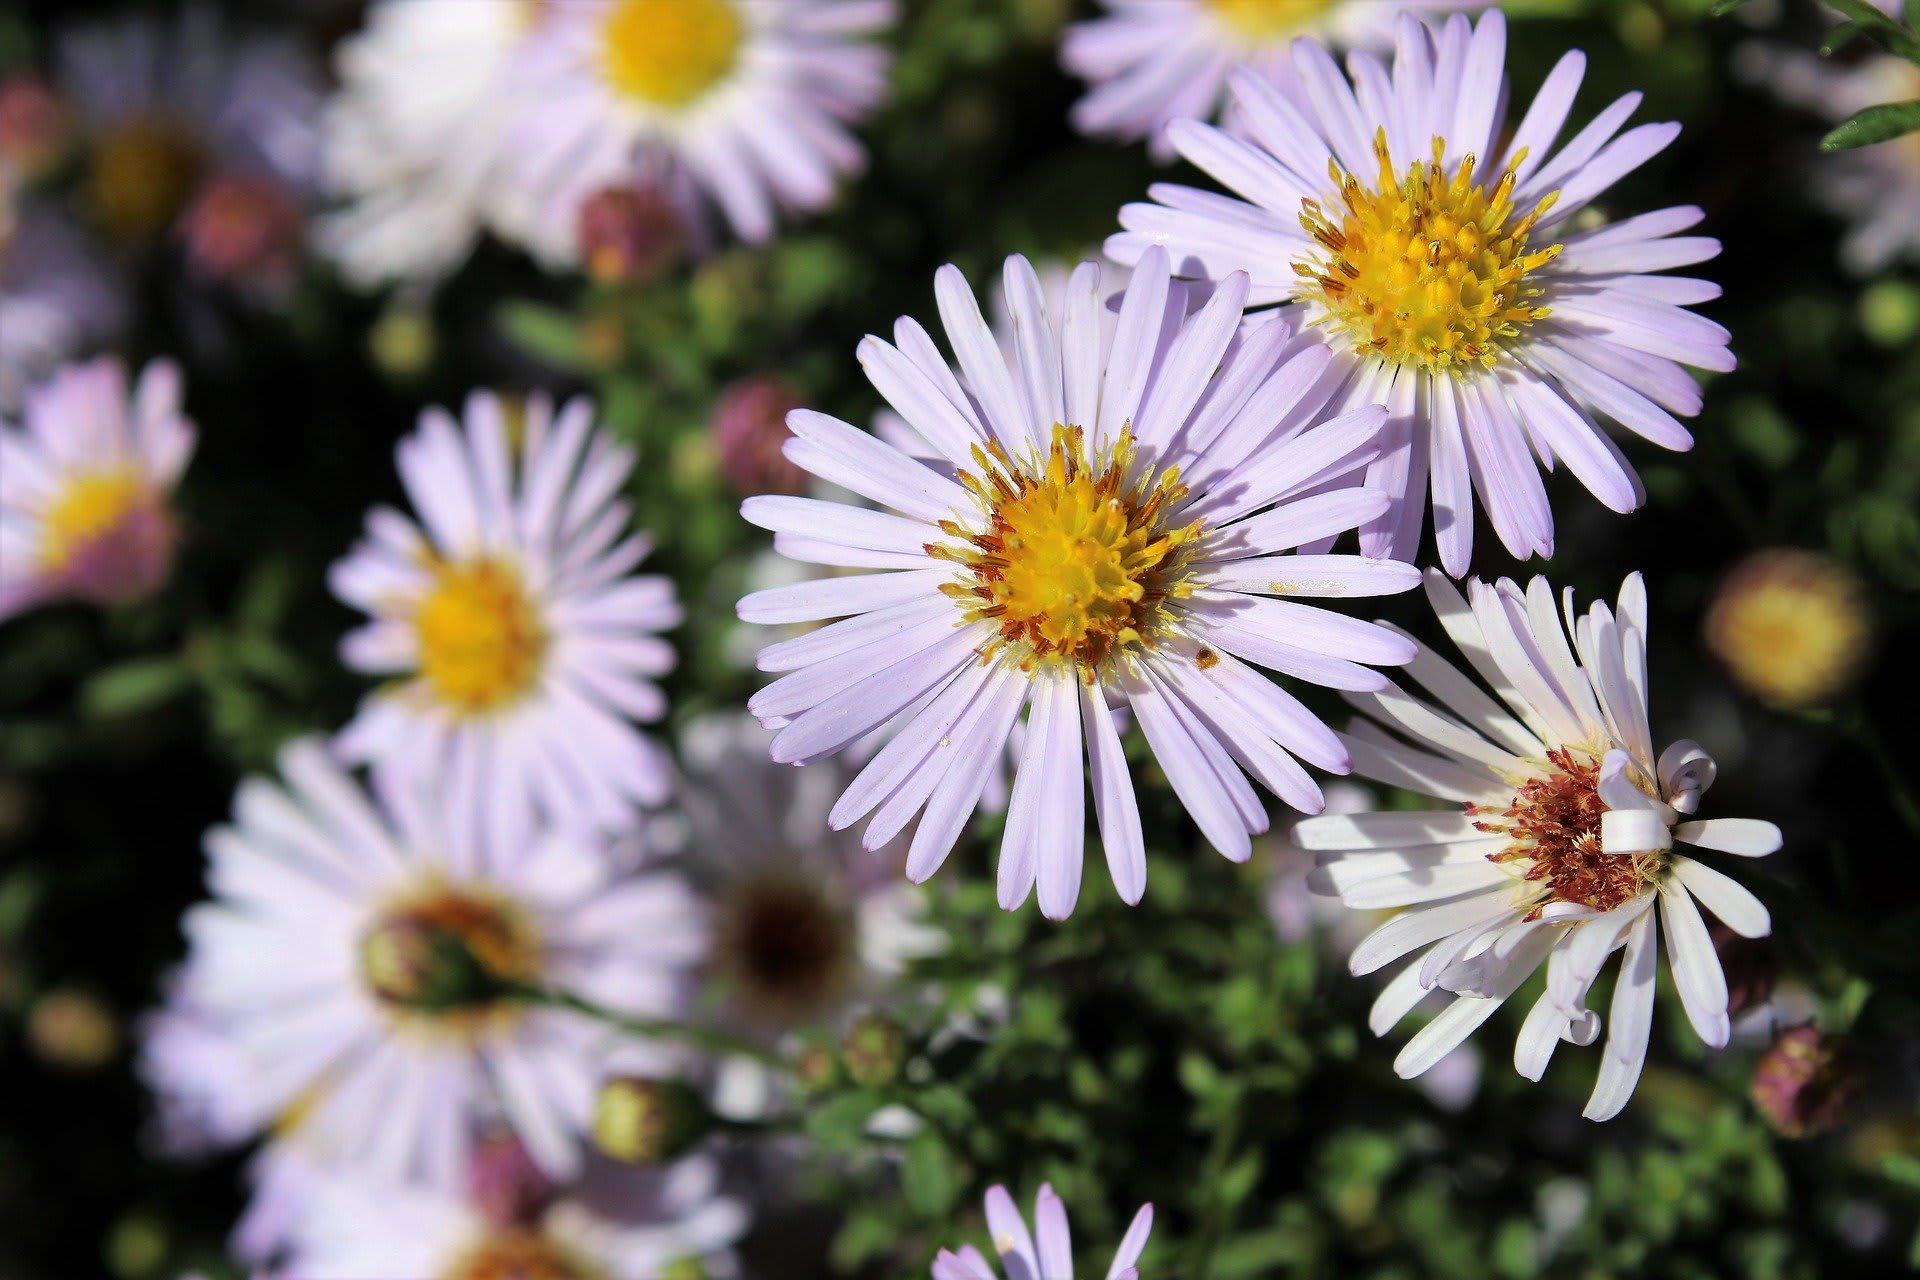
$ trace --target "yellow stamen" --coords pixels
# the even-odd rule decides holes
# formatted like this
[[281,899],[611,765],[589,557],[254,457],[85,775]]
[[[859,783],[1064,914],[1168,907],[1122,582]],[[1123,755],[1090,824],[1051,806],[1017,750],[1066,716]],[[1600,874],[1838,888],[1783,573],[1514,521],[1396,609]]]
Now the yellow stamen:
[[621,94],[651,106],[673,108],[685,107],[708,92],[734,68],[744,36],[744,26],[730,0],[621,0],[604,21],[602,63],[608,82]]
[[44,571],[56,574],[70,565],[87,547],[121,527],[135,510],[153,500],[149,489],[135,472],[125,468],[79,475],[48,507],[43,517],[40,557]]
[[1045,662],[1071,662],[1087,677],[1127,646],[1151,646],[1167,625],[1165,602],[1191,592],[1183,574],[1189,549],[1204,530],[1200,522],[1172,525],[1168,511],[1187,494],[1176,469],[1133,476],[1134,447],[1130,431],[1101,454],[1089,457],[1082,428],[1055,426],[1048,455],[1027,465],[1015,464],[997,444],[973,450],[980,471],[959,476],[981,506],[987,522],[979,532],[969,532],[953,521],[941,525],[953,542],[928,546],[929,553],[964,566],[968,574],[943,588],[974,619],[992,620],[1000,632],[986,656],[1008,651],[1024,666]]
[[193,135],[175,122],[160,118],[133,118],[107,131],[94,146],[86,181],[87,198],[94,213],[107,232],[127,240],[145,240],[163,232],[185,205],[205,166],[202,148]]
[[1334,6],[1339,0],[1206,0],[1210,6],[1223,21],[1239,35],[1253,40],[1268,41],[1298,32],[1316,18]]
[[595,1280],[601,1273],[558,1243],[533,1230],[517,1227],[496,1229],[465,1252],[443,1274],[442,1280]]
[[1490,187],[1474,182],[1475,156],[1465,156],[1449,178],[1443,165],[1444,139],[1432,139],[1432,162],[1409,164],[1404,179],[1397,178],[1383,128],[1373,144],[1380,167],[1373,190],[1329,161],[1336,193],[1325,202],[1305,200],[1300,221],[1319,248],[1293,267],[1301,280],[1300,297],[1318,310],[1317,323],[1326,323],[1351,342],[1357,354],[1379,356],[1394,363],[1462,375],[1496,365],[1506,345],[1549,310],[1535,304],[1543,290],[1527,277],[1560,255],[1560,244],[1529,250],[1528,234],[1559,196],[1550,192],[1521,217],[1513,201],[1519,155]]
[[422,673],[441,700],[462,713],[477,714],[495,710],[524,694],[535,683],[547,645],[546,633],[513,568],[494,560],[485,559],[464,563],[435,562],[436,582],[415,616]]

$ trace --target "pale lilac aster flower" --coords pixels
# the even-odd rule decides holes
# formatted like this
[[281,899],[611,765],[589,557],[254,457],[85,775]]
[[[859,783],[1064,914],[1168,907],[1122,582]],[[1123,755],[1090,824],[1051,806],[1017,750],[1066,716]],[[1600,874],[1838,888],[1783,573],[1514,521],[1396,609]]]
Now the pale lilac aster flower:
[[166,231],[206,180],[220,174],[273,180],[300,197],[311,191],[318,175],[319,139],[315,122],[321,98],[316,74],[298,44],[273,36],[233,37],[210,9],[195,7],[169,25],[141,17],[91,24],[64,31],[59,40],[59,84],[74,110],[88,155],[82,193],[91,216],[109,235],[142,244]]
[[125,372],[118,360],[106,358],[61,368],[52,378],[29,392],[20,425],[0,419],[0,620],[50,600],[75,599],[96,603],[120,603],[148,597],[163,585],[172,569],[177,533],[170,495],[193,450],[196,430],[182,412],[180,371],[168,360],[149,363],[129,394]]
[[384,1186],[360,1176],[334,1176],[317,1187],[296,1225],[286,1273],[304,1280],[366,1280],[370,1277],[416,1277],[420,1280],[506,1280],[657,1280],[679,1262],[700,1263],[698,1274],[718,1278],[737,1275],[727,1252],[747,1226],[747,1208],[723,1189],[716,1160],[693,1155],[661,1170],[646,1170],[646,1185],[625,1196],[617,1215],[569,1196],[525,1222],[501,1223],[461,1196],[423,1188]]
[[480,392],[467,402],[464,425],[435,407],[397,448],[399,472],[420,523],[384,506],[369,513],[366,539],[330,572],[334,593],[373,619],[343,641],[343,658],[353,669],[389,677],[340,735],[339,750],[384,772],[447,773],[472,803],[524,824],[524,811],[537,808],[553,821],[619,828],[631,822],[633,805],[664,800],[670,768],[664,752],[632,723],[660,718],[665,699],[652,680],[673,667],[673,651],[658,635],[681,618],[670,580],[632,574],[652,546],[649,537],[628,533],[630,506],[618,496],[633,466],[634,452],[593,429],[591,405],[577,398],[556,413],[543,396],[516,405]]
[[486,229],[499,230],[503,184],[510,157],[505,125],[510,106],[513,59],[537,31],[544,10],[526,0],[382,0],[369,9],[364,28],[341,42],[333,57],[340,85],[326,106],[322,121],[325,186],[344,203],[316,224],[316,242],[356,287],[369,288],[393,281],[432,283],[461,267]]
[[[1006,1271],[1006,1280],[1072,1280],[1076,1276],[1068,1218],[1063,1202],[1047,1183],[1038,1191],[1032,1232],[1004,1185],[990,1188],[984,1200],[994,1250]],[[1147,1243],[1154,1218],[1151,1203],[1139,1208],[1105,1273],[1105,1280],[1137,1280],[1141,1274],[1136,1264]],[[1000,1280],[1000,1274],[981,1251],[966,1245],[957,1253],[942,1248],[931,1268],[932,1280]]]
[[1176,121],[1170,133],[1181,152],[1240,198],[1165,183],[1151,189],[1157,203],[1126,205],[1106,251],[1124,263],[1163,245],[1183,270],[1217,278],[1240,269],[1252,273],[1251,303],[1287,303],[1337,352],[1335,410],[1382,402],[1392,414],[1366,481],[1392,494],[1392,506],[1361,530],[1362,552],[1413,561],[1420,546],[1430,485],[1441,564],[1458,577],[1471,561],[1475,492],[1501,542],[1517,557],[1553,553],[1553,517],[1537,466],[1562,464],[1611,510],[1631,512],[1645,497],[1637,475],[1599,420],[1610,419],[1666,449],[1687,450],[1693,439],[1675,417],[1699,411],[1702,391],[1685,367],[1732,369],[1727,330],[1685,309],[1720,295],[1712,282],[1652,274],[1715,257],[1717,240],[1681,234],[1701,220],[1701,210],[1678,206],[1578,230],[1575,216],[1677,137],[1679,124],[1645,124],[1620,133],[1641,95],[1624,95],[1556,150],[1586,63],[1577,50],[1562,57],[1511,134],[1505,129],[1505,20],[1495,9],[1475,26],[1458,14],[1441,29],[1402,17],[1392,71],[1370,54],[1354,54],[1344,77],[1322,45],[1304,39],[1293,48],[1304,106],[1249,73],[1232,82],[1248,141],[1196,121]]
[[1013,910],[1035,889],[1048,917],[1069,915],[1079,893],[1084,836],[1083,768],[1090,768],[1102,841],[1119,896],[1136,903],[1146,886],[1142,830],[1114,712],[1124,702],[1207,840],[1239,861],[1269,821],[1247,772],[1297,809],[1318,810],[1322,794],[1296,758],[1344,772],[1345,751],[1310,711],[1246,663],[1333,687],[1378,688],[1383,678],[1363,664],[1406,661],[1412,646],[1383,628],[1281,597],[1375,595],[1408,589],[1418,578],[1409,566],[1348,555],[1294,556],[1289,549],[1351,529],[1381,511],[1387,495],[1359,487],[1316,493],[1370,462],[1384,409],[1367,408],[1322,423],[1327,349],[1278,321],[1242,326],[1246,276],[1231,276],[1194,315],[1158,250],[1135,270],[1110,339],[1101,333],[1098,266],[1076,270],[1062,315],[1048,314],[1031,264],[1010,257],[1004,273],[1021,342],[1014,362],[1003,357],[965,279],[950,266],[935,277],[940,312],[960,365],[956,373],[918,322],[902,317],[892,344],[870,335],[858,350],[871,382],[941,460],[933,466],[826,414],[796,410],[787,455],[817,477],[843,486],[887,511],[791,496],[748,499],[742,514],[776,534],[775,549],[796,559],[876,571],[754,593],[739,608],[750,623],[844,620],[761,651],[761,669],[788,673],[751,699],[750,710],[776,733],[772,758],[797,765],[826,759],[907,712],[903,725],[862,769],[829,815],[837,829],[872,815],[863,842],[881,848],[924,810],[907,852],[907,877],[921,882],[939,868],[967,822],[1023,708],[1032,705],[1000,855],[1000,904]]
[[[577,1174],[601,1070],[612,1054],[671,1070],[673,1050],[623,1035],[579,1014],[507,997],[443,959],[444,943],[457,943],[498,981],[557,987],[640,1017],[674,1016],[688,997],[690,970],[706,949],[704,914],[683,880],[662,872],[622,873],[598,838],[537,826],[503,824],[458,789],[388,783],[370,795],[311,738],[281,753],[282,783],[250,778],[236,794],[234,822],[206,837],[213,900],[191,909],[184,921],[190,949],[171,1001],[177,1016],[208,1030],[198,1041],[224,1036],[239,1057],[238,1066],[202,1080],[164,1060],[171,1047],[151,1044],[147,1078],[170,1093],[170,1111],[216,1117],[210,1137],[229,1142],[271,1130],[270,1150],[288,1150],[316,1168],[352,1167],[375,1179],[460,1187],[477,1138],[492,1125],[508,1124],[541,1169],[558,1180]],[[195,1106],[200,1089],[223,1089],[217,1105]]]
[[121,286],[112,270],[65,215],[41,203],[19,198],[5,172],[0,170],[0,414],[19,410],[28,386],[50,374],[62,362],[113,336],[124,325],[126,308]]
[[1153,156],[1164,161],[1175,155],[1165,126],[1182,117],[1214,120],[1228,100],[1228,77],[1236,70],[1250,71],[1269,81],[1293,87],[1292,41],[1311,36],[1338,48],[1383,49],[1393,45],[1395,19],[1402,11],[1479,7],[1482,0],[1101,0],[1101,16],[1071,25],[1062,38],[1061,59],[1067,70],[1090,83],[1089,93],[1073,107],[1072,120],[1079,132],[1131,140],[1146,137]]
[[1782,841],[1773,823],[1744,819],[1692,819],[1717,767],[1701,746],[1683,739],[1655,756],[1647,700],[1645,589],[1638,573],[1625,580],[1615,609],[1600,601],[1576,619],[1571,594],[1558,603],[1547,581],[1469,583],[1470,602],[1438,571],[1428,571],[1427,593],[1451,640],[1499,700],[1425,645],[1405,670],[1426,698],[1393,687],[1348,696],[1366,715],[1344,735],[1357,773],[1453,804],[1451,808],[1316,818],[1298,826],[1295,840],[1324,854],[1316,886],[1360,910],[1405,908],[1355,947],[1350,968],[1360,975],[1415,954],[1378,996],[1369,1023],[1382,1036],[1434,988],[1457,993],[1446,1009],[1416,1033],[1394,1062],[1403,1079],[1417,1076],[1449,1054],[1544,964],[1547,985],[1525,1020],[1514,1050],[1516,1071],[1538,1081],[1559,1041],[1592,1044],[1602,1022],[1583,1002],[1614,950],[1624,948],[1599,1077],[1584,1114],[1599,1121],[1616,1115],[1632,1094],[1647,1056],[1661,921],[1676,988],[1693,1028],[1709,1046],[1724,1047],[1730,1032],[1727,981],[1696,900],[1742,937],[1761,937],[1771,930],[1767,909],[1740,883],[1674,844],[1749,858],[1771,854]]
[[511,219],[517,235],[549,260],[577,261],[574,237],[579,206],[596,189],[629,182],[656,185],[663,174],[693,185],[719,207],[738,236],[757,242],[773,234],[777,209],[812,211],[832,200],[838,180],[862,167],[863,153],[848,127],[870,112],[885,92],[888,54],[875,39],[895,19],[893,0],[580,0],[553,10],[529,49],[516,64],[510,146],[516,161],[506,194],[517,204]]
[[[1808,155],[1806,175],[1812,200],[1853,223],[1840,246],[1843,264],[1855,275],[1873,276],[1903,259],[1920,263],[1920,133],[1910,133],[1883,143],[1834,154]],[[1836,123],[1872,106],[1920,99],[1920,67],[1895,55],[1874,52],[1852,62],[1825,59],[1809,51],[1754,42],[1737,50],[1733,63],[1736,75],[1777,95],[1783,101]],[[1898,19],[1899,4],[1884,6]]]

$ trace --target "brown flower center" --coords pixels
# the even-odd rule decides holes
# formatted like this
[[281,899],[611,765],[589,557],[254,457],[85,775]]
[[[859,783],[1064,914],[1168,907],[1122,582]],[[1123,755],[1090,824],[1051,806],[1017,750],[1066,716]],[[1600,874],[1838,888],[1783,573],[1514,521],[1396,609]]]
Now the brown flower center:
[[1660,854],[1609,855],[1602,850],[1601,821],[1608,807],[1597,792],[1601,755],[1585,749],[1562,747],[1548,751],[1548,771],[1521,784],[1507,809],[1497,813],[1489,806],[1470,804],[1466,808],[1480,831],[1509,837],[1509,846],[1489,856],[1489,861],[1520,864],[1522,879],[1539,884],[1544,893],[1525,918],[1532,920],[1551,902],[1569,902],[1606,912],[1634,898],[1660,877],[1666,859]]

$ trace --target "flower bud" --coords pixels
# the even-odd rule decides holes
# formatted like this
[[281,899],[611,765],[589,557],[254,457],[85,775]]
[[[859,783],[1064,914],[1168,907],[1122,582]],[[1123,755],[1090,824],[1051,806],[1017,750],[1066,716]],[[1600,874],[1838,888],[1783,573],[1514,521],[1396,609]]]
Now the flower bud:
[[793,1065],[794,1078],[801,1088],[811,1091],[818,1091],[830,1088],[838,1082],[841,1074],[838,1056],[830,1045],[810,1044],[801,1051]]
[[1784,1031],[1760,1057],[1751,1085],[1752,1103],[1781,1135],[1791,1138],[1809,1137],[1835,1128],[1845,1117],[1857,1088],[1857,1077],[1848,1058],[1846,1043],[1841,1037],[1823,1034],[1811,1025]]
[[480,1137],[470,1156],[467,1173],[468,1197],[492,1226],[503,1228],[534,1222],[552,1200],[557,1190],[528,1154],[524,1146],[511,1131],[501,1129]]
[[1820,706],[1832,700],[1850,684],[1866,656],[1871,632],[1870,608],[1859,583],[1845,567],[1827,557],[1803,551],[1775,549],[1753,553],[1728,573],[1710,601],[1704,622],[1705,644],[1743,688],[1766,701],[1793,708]]
[[267,293],[282,292],[291,286],[299,268],[303,221],[300,209],[289,192],[272,179],[235,174],[218,175],[203,186],[182,217],[179,228],[191,266],[210,279]]
[[437,343],[432,317],[418,305],[397,301],[383,312],[370,329],[368,336],[369,353],[375,365],[389,377],[399,380],[410,380],[424,373],[435,359]]
[[61,987],[48,992],[35,1002],[28,1020],[28,1040],[37,1056],[48,1064],[68,1070],[92,1071],[108,1064],[120,1050],[120,1028],[111,1011],[96,997],[77,988]]
[[843,1059],[849,1076],[857,1084],[868,1087],[883,1085],[896,1079],[904,1063],[906,1052],[905,1037],[898,1024],[879,1014],[862,1015],[848,1033],[843,1050]]
[[614,285],[646,283],[665,273],[679,261],[686,250],[686,229],[679,211],[663,193],[651,187],[611,186],[598,190],[583,201],[578,212],[577,231],[581,258],[587,275],[599,284]]
[[381,919],[362,937],[361,970],[368,989],[383,1002],[411,1011],[436,1014],[488,1005],[510,994],[499,976],[477,955],[467,936],[421,912],[396,912]]
[[724,391],[714,409],[711,420],[711,432],[722,471],[731,486],[743,496],[805,493],[808,475],[784,455],[783,444],[791,437],[785,421],[789,411],[802,406],[799,396],[784,381],[768,376],[751,376],[735,382]]
[[30,177],[42,176],[57,165],[66,152],[71,138],[70,118],[64,104],[41,76],[23,71],[0,81],[0,166]]
[[691,1087],[679,1081],[636,1077],[617,1077],[603,1084],[595,1106],[591,1135],[597,1148],[609,1157],[626,1163],[653,1164],[675,1159],[711,1130],[715,1117],[703,1098]]
[[1762,1005],[1771,997],[1779,967],[1770,939],[1749,939],[1737,934],[1716,919],[1709,925],[1709,932],[1725,976],[1729,993],[1728,1016],[1734,1017]]

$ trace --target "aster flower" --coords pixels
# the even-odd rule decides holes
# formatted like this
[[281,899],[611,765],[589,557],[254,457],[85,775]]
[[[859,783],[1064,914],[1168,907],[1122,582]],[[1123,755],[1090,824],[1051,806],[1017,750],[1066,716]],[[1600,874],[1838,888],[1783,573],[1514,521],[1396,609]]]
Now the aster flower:
[[369,10],[364,28],[341,42],[334,55],[339,84],[321,119],[325,187],[344,204],[317,221],[316,242],[355,285],[366,289],[395,280],[430,283],[456,270],[470,255],[482,231],[497,226],[509,151],[504,125],[514,83],[512,62],[542,22],[540,7],[518,0],[383,0]]
[[181,412],[181,377],[173,363],[159,360],[146,366],[129,396],[125,371],[117,360],[104,358],[64,368],[28,394],[21,425],[0,421],[0,620],[44,602],[63,598],[114,604],[147,597],[162,585],[171,571],[176,538],[170,495],[193,450],[196,430]]
[[1102,15],[1070,26],[1062,39],[1061,60],[1068,71],[1089,82],[1090,90],[1072,109],[1073,125],[1083,133],[1131,140],[1146,137],[1156,159],[1169,159],[1175,154],[1165,132],[1169,122],[1184,117],[1214,119],[1227,99],[1229,74],[1241,69],[1276,83],[1292,83],[1291,43],[1299,37],[1316,37],[1338,48],[1379,49],[1392,46],[1396,16],[1406,10],[1479,7],[1475,0],[1102,0]]
[[776,207],[797,211],[820,208],[832,198],[837,180],[861,167],[864,155],[847,128],[870,111],[884,93],[888,54],[870,39],[894,20],[893,0],[582,0],[554,10],[514,73],[518,79],[509,145],[517,161],[510,183],[515,233],[550,260],[576,261],[575,223],[582,200],[600,188],[633,183],[678,186],[690,182],[718,205],[737,235],[763,241],[774,229]]
[[1424,645],[1406,670],[1429,699],[1393,687],[1349,696],[1371,719],[1354,722],[1345,736],[1356,773],[1450,803],[1452,808],[1317,818],[1299,825],[1295,839],[1324,854],[1318,885],[1355,909],[1406,908],[1355,947],[1350,967],[1360,975],[1414,954],[1378,997],[1369,1023],[1382,1035],[1435,987],[1457,994],[1448,1007],[1417,1033],[1394,1062],[1402,1078],[1417,1076],[1458,1045],[1544,964],[1547,986],[1526,1017],[1515,1048],[1516,1071],[1537,1081],[1559,1041],[1590,1044],[1601,1020],[1583,1001],[1613,951],[1624,948],[1599,1078],[1584,1114],[1607,1120],[1629,1100],[1647,1056],[1661,926],[1679,998],[1697,1034],[1713,1048],[1726,1045],[1730,1031],[1726,981],[1698,903],[1742,937],[1761,937],[1771,930],[1767,909],[1740,883],[1674,844],[1743,857],[1770,855],[1782,842],[1775,825],[1757,820],[1692,818],[1717,769],[1701,746],[1683,739],[1655,756],[1647,700],[1645,591],[1638,573],[1627,578],[1614,609],[1598,602],[1576,620],[1570,592],[1561,614],[1546,580],[1469,584],[1471,604],[1441,574],[1429,571],[1427,593],[1448,635],[1499,700]]
[[9,188],[8,176],[0,170],[0,414],[18,411],[29,386],[50,374],[63,361],[113,336],[125,322],[125,303],[112,271],[65,216],[42,203],[21,198]]
[[[1854,275],[1872,276],[1903,260],[1920,263],[1920,134],[1911,133],[1871,146],[1810,159],[1808,191],[1814,201],[1852,224],[1840,247],[1842,262]],[[1737,49],[1732,65],[1737,76],[1776,95],[1781,100],[1836,124],[1871,106],[1920,99],[1920,67],[1901,57],[1874,51],[1851,63],[1831,60],[1800,49],[1773,46],[1756,41]],[[1898,21],[1903,7],[1898,0],[1877,4]]]
[[542,396],[513,406],[483,392],[468,398],[463,426],[437,407],[423,414],[419,430],[397,446],[398,468],[420,524],[384,506],[369,514],[366,539],[329,574],[334,593],[373,619],[344,640],[342,657],[353,669],[388,676],[392,682],[371,694],[338,742],[347,757],[385,771],[448,772],[475,802],[524,824],[524,810],[538,808],[551,819],[619,828],[631,820],[633,803],[655,804],[665,797],[670,767],[663,752],[631,723],[660,717],[665,702],[652,680],[673,666],[673,651],[656,635],[681,617],[669,580],[631,573],[651,548],[648,537],[627,534],[629,506],[617,496],[633,465],[633,452],[593,430],[591,405],[576,398],[556,413]]
[[843,621],[762,651],[761,669],[788,673],[751,699],[750,710],[776,733],[772,758],[801,765],[833,756],[906,711],[909,717],[836,802],[829,820],[842,829],[873,813],[862,838],[869,849],[887,844],[924,808],[907,855],[908,878],[927,879],[957,840],[1024,706],[1032,705],[999,862],[1000,904],[1012,910],[1038,885],[1042,912],[1064,918],[1078,899],[1084,838],[1083,751],[1092,771],[1096,814],[1117,891],[1131,904],[1145,891],[1141,825],[1113,711],[1124,701],[1203,834],[1228,857],[1244,861],[1268,818],[1245,772],[1301,810],[1318,809],[1322,794],[1295,757],[1341,772],[1347,757],[1327,728],[1247,662],[1334,687],[1377,688],[1383,678],[1361,664],[1404,662],[1412,646],[1384,629],[1286,598],[1404,591],[1418,579],[1408,566],[1356,557],[1284,555],[1302,542],[1333,537],[1378,513],[1387,496],[1362,489],[1312,493],[1370,462],[1384,410],[1364,409],[1320,425],[1316,392],[1329,357],[1319,343],[1294,341],[1283,321],[1241,327],[1247,278],[1231,276],[1194,316],[1157,251],[1133,273],[1110,341],[1098,324],[1098,266],[1079,268],[1062,317],[1047,314],[1031,264],[1010,257],[1005,276],[1022,342],[1016,362],[1004,360],[962,275],[950,266],[936,276],[940,310],[961,367],[957,375],[916,321],[901,318],[892,344],[870,335],[859,348],[871,382],[943,461],[934,467],[845,423],[804,409],[789,416],[788,457],[816,476],[889,509],[888,513],[800,497],[749,498],[742,514],[776,533],[776,551],[814,562],[882,571],[755,592],[739,605],[747,622]]
[[209,9],[191,8],[171,26],[136,17],[65,31],[59,42],[59,84],[73,107],[88,154],[84,185],[85,204],[95,221],[114,238],[136,244],[149,242],[171,227],[207,179],[221,175],[246,175],[303,195],[312,189],[318,166],[318,137],[314,125],[320,98],[316,75],[296,43],[272,37],[232,38]]
[[1704,642],[1741,687],[1770,702],[1787,707],[1810,707],[1828,703],[1854,682],[1867,658],[1872,638],[1872,610],[1864,586],[1843,564],[1816,553],[1776,548],[1754,552],[1734,566],[1710,597],[1703,624]]
[[625,1176],[617,1215],[573,1196],[561,1199],[529,1219],[501,1221],[464,1197],[426,1189],[386,1187],[359,1177],[333,1177],[316,1188],[297,1224],[285,1273],[306,1280],[363,1280],[375,1276],[414,1277],[420,1280],[657,1280],[683,1262],[706,1262],[695,1274],[719,1277],[735,1274],[725,1253],[746,1227],[747,1210],[721,1188],[717,1161],[693,1156],[666,1169]]
[[[272,1128],[274,1143],[323,1168],[353,1167],[371,1179],[454,1187],[464,1175],[476,1136],[490,1123],[507,1123],[545,1173],[559,1180],[577,1173],[600,1072],[611,1056],[671,1067],[668,1049],[619,1034],[581,1014],[501,993],[503,984],[556,988],[637,1016],[667,1016],[685,1001],[688,969],[706,949],[703,913],[682,880],[664,873],[622,874],[596,838],[492,819],[481,798],[452,787],[385,786],[372,797],[311,738],[288,746],[279,760],[284,783],[250,779],[237,792],[234,823],[207,836],[213,900],[191,909],[184,922],[190,950],[173,997],[178,1013],[232,1043],[243,1062],[198,1086],[225,1089],[216,1137],[228,1141]],[[185,1071],[149,1070],[149,1079],[175,1089],[175,1109],[190,1104],[195,1081]]]
[[[1011,1280],[1070,1280],[1076,1273],[1065,1205],[1048,1184],[1040,1187],[1032,1233],[1004,1185],[990,1188],[985,1198],[986,1215],[995,1250]],[[1140,1272],[1136,1265],[1151,1232],[1153,1214],[1151,1203],[1140,1207],[1105,1273],[1106,1280],[1138,1280]],[[970,1245],[956,1253],[942,1248],[931,1268],[932,1280],[999,1280],[999,1274],[986,1257]]]
[[1457,14],[1441,29],[1402,17],[1392,73],[1369,54],[1352,55],[1350,81],[1318,42],[1300,41],[1293,50],[1303,96],[1299,104],[1254,75],[1233,77],[1246,141],[1196,121],[1176,121],[1169,133],[1182,154],[1232,189],[1240,199],[1171,184],[1153,187],[1155,203],[1126,205],[1106,251],[1123,263],[1163,245],[1182,267],[1217,279],[1240,269],[1252,274],[1251,303],[1287,303],[1336,353],[1334,410],[1383,402],[1392,416],[1365,480],[1393,495],[1391,506],[1361,530],[1364,554],[1415,559],[1431,485],[1441,563],[1456,577],[1471,563],[1475,493],[1502,542],[1516,557],[1553,553],[1553,518],[1534,457],[1566,468],[1611,510],[1633,511],[1645,496],[1635,471],[1599,422],[1610,419],[1665,449],[1689,449],[1692,437],[1676,418],[1698,412],[1702,392],[1685,367],[1730,370],[1727,330],[1685,309],[1720,294],[1711,282],[1652,274],[1715,257],[1718,241],[1682,234],[1702,219],[1698,208],[1673,207],[1578,231],[1573,218],[1677,137],[1678,124],[1645,124],[1619,133],[1641,95],[1622,96],[1556,151],[1586,60],[1577,50],[1562,57],[1503,147],[1505,22],[1496,9],[1474,26]]
[[858,1001],[877,999],[910,959],[936,952],[944,946],[944,935],[922,922],[922,895],[898,878],[904,847],[867,851],[853,836],[832,830],[827,820],[838,786],[847,780],[833,770],[797,770],[776,765],[767,757],[772,735],[747,716],[713,715],[690,723],[679,738],[685,779],[676,792],[683,817],[686,872],[712,903],[710,972],[723,984],[739,1015],[751,1022],[785,1028],[834,1016]]

